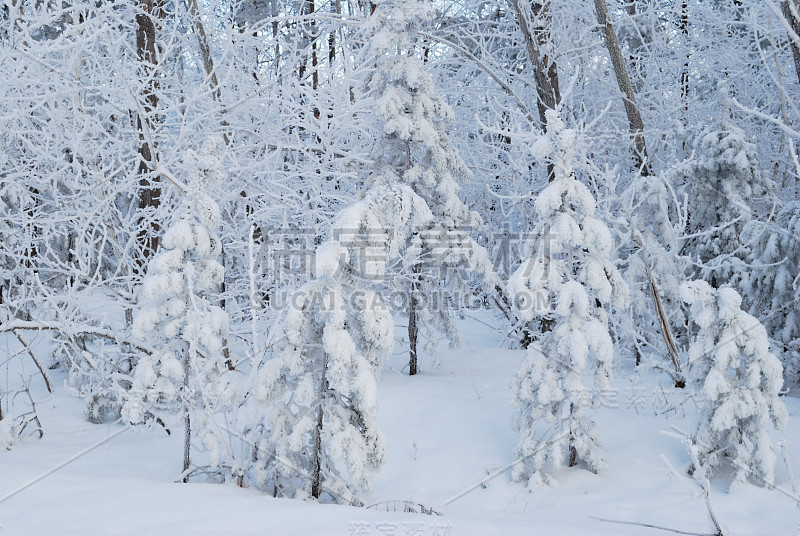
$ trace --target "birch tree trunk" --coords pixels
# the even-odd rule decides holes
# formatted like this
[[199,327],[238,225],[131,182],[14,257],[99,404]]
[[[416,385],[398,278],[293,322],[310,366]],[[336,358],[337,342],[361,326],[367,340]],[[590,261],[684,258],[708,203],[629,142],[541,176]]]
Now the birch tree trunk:
[[684,126],[688,126],[688,108],[689,86],[689,63],[690,55],[688,24],[688,0],[682,0],[680,13],[679,26],[683,39],[683,43],[686,51],[684,61],[681,72],[681,97],[683,105],[684,121]]
[[190,403],[186,398],[188,394],[190,377],[190,353],[192,350],[190,345],[186,344],[183,361],[184,369],[184,374],[183,395],[185,400],[184,405],[185,417],[184,415],[185,427],[183,462],[183,472],[184,476],[183,480],[184,484],[189,482],[191,434]]

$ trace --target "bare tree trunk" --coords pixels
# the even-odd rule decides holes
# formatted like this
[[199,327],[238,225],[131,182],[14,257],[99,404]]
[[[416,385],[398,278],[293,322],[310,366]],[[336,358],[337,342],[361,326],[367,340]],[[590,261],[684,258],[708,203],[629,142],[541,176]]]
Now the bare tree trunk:
[[[229,271],[224,269],[225,267],[225,248],[223,243],[221,247],[220,262],[223,267],[223,278],[219,288],[220,299],[219,297],[219,306],[222,310],[227,311],[227,301],[225,297],[227,287],[226,282]],[[232,371],[236,369],[235,364],[233,362],[231,355],[227,337],[222,338],[223,355],[227,369]]]
[[[136,18],[136,37],[137,53],[140,64],[140,75],[144,81],[144,89],[142,111],[137,118],[137,129],[139,133],[139,163],[140,187],[138,208],[142,211],[152,211],[159,207],[161,194],[160,179],[154,174],[156,167],[156,144],[153,137],[158,101],[158,83],[156,78],[157,64],[156,39],[156,21],[160,18],[162,10],[160,0],[138,0]],[[159,226],[151,214],[144,228],[139,230],[138,237],[143,256],[137,260],[141,270],[148,259],[158,247]]]
[[416,375],[418,372],[418,360],[417,349],[418,335],[417,312],[418,305],[417,298],[417,294],[419,290],[419,276],[421,269],[420,264],[415,264],[412,270],[412,275],[411,290],[409,298],[409,311],[408,324],[409,346],[409,375]]
[[[519,3],[525,0],[511,0],[525,41],[527,53],[534,69],[534,75],[537,89],[539,114],[542,128],[546,131],[546,120],[545,113],[547,109],[553,109],[560,100],[560,93],[556,62],[549,55],[546,51],[551,40],[550,31],[551,18],[549,0],[533,0],[530,5]],[[545,23],[541,25],[533,25],[541,22]]]
[[[797,41],[800,41],[800,0],[784,0],[782,3],[783,12],[793,31],[796,36],[790,36],[790,44],[792,51],[796,72],[798,79],[798,83],[800,83],[800,43]],[[789,5],[791,1],[794,5]]]
[[314,499],[319,499],[321,491],[321,437],[323,422],[323,412],[321,402],[317,410],[317,426],[314,441],[314,456],[312,466],[312,483],[311,494]]
[[689,39],[688,24],[688,0],[682,0],[679,23],[680,30],[684,40],[683,44],[686,50],[686,54],[681,73],[681,96],[683,104],[684,120],[684,125],[688,124],[688,108],[689,86],[689,50],[688,43]]
[[198,41],[198,45],[203,63],[204,70],[206,74],[211,80],[213,93],[216,100],[221,103],[221,91],[210,50],[210,47],[205,28],[202,22],[197,0],[189,0],[189,7],[191,11],[195,33]]
[[[189,483],[190,454],[191,436],[190,404],[188,400],[185,400],[185,435],[184,440],[183,471],[184,474],[183,483]],[[187,344],[184,354],[184,375],[183,394],[185,399],[189,387],[190,367],[190,355],[191,347]]]
[[[537,90],[537,105],[542,131],[547,132],[546,110],[554,109],[561,99],[556,61],[546,52],[551,42],[550,28],[551,24],[550,0],[532,0],[530,4],[521,4],[524,0],[511,0],[524,38],[528,56],[533,67]],[[548,181],[552,181],[554,177],[554,165],[548,161],[547,168]],[[533,23],[545,23],[535,26]]]
[[[331,31],[328,36],[328,62],[330,67],[334,63],[336,56],[336,31]],[[336,0],[335,3],[332,3],[331,10],[332,14],[337,15],[341,15],[341,0]]]
[[[302,84],[306,75],[308,58],[303,53],[298,68],[298,79]],[[313,11],[313,0],[302,0],[301,15],[306,16],[310,15]],[[302,36],[306,33],[305,28],[305,22],[297,22],[297,32],[299,36]],[[300,37],[302,43],[302,37],[301,38]]]
[[[317,46],[318,48],[317,37],[316,21],[313,17],[311,20],[311,35],[312,57],[312,88],[315,92],[318,87],[319,76]],[[309,8],[309,13],[311,14],[315,13],[316,8],[314,0],[309,0],[310,7]],[[315,117],[319,118],[319,110],[315,108],[315,112],[314,113]]]
[[[681,0],[679,20],[679,27],[682,37],[685,57],[680,76],[680,88],[682,107],[682,123],[685,129],[689,124],[689,67],[691,51],[689,44],[689,25],[688,0]],[[688,140],[684,137],[682,143],[682,150],[687,157],[689,152]]]
[[323,403],[327,390],[327,383],[326,379],[327,369],[327,357],[323,354],[323,365],[318,396],[317,420],[314,438],[314,448],[311,471],[311,494],[313,498],[319,499],[322,487],[321,468],[322,449],[321,440],[323,425]]
[[[633,80],[632,84],[637,92],[640,90],[643,83],[642,66],[643,68],[641,51],[646,44],[639,40],[638,36],[634,36],[630,42],[630,49],[628,57]],[[632,20],[638,15],[637,7],[638,3],[637,0],[631,0],[625,5],[625,9]]]
[[185,433],[184,444],[183,467],[184,476],[183,480],[184,484],[189,482],[189,476],[188,472],[190,467],[190,455],[191,433],[191,426],[189,409],[188,406],[185,410]]
[[[570,424],[569,436],[568,449],[569,454],[568,463],[568,467],[573,467],[577,465],[577,450],[575,446],[575,434]],[[574,413],[575,409],[574,404],[570,402],[570,416]]]
[[685,388],[686,384],[684,375],[681,368],[679,355],[673,334],[670,327],[669,322],[658,292],[658,288],[649,265],[641,237],[637,235],[634,240],[640,246],[640,253],[644,266],[649,288],[654,305],[656,314],[663,339],[674,368],[675,372],[672,376],[676,388]]
[[605,0],[594,0],[598,23],[603,33],[618,85],[623,95],[623,101],[634,143],[635,166],[641,170],[642,175],[647,176],[652,174],[648,160],[644,130],[642,118],[638,108],[626,65],[616,33],[609,19],[607,6]]

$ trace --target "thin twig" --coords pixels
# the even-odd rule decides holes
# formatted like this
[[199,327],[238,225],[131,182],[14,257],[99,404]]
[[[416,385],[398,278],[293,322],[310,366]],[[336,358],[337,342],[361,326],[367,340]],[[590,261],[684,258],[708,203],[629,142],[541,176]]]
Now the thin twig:
[[72,462],[78,459],[93,450],[128,430],[129,428],[125,427],[97,442],[44,473],[0,498],[0,504],[40,481]]
[[57,321],[29,321],[15,320],[4,324],[0,324],[0,333],[11,332],[15,332],[15,330],[50,331],[56,331],[68,335],[78,334],[87,335],[91,335],[113,341],[121,344],[124,343],[135,349],[151,355],[153,350],[135,341],[121,337],[118,333],[111,330],[97,327],[86,324],[78,324],[70,325]]
[[684,535],[697,536],[717,536],[717,534],[690,532],[646,523],[617,520],[602,518],[594,516],[588,516],[591,518],[602,522],[638,526],[671,532]]
[[28,345],[17,332],[15,329],[13,333],[17,339],[24,347],[26,351],[29,355],[37,367],[45,383],[48,393],[52,394],[52,388],[49,380],[46,374],[38,360]]
[[444,38],[425,32],[418,32],[420,36],[450,47],[472,61],[485,72],[514,100],[517,105],[524,113],[528,119],[533,124],[538,124],[537,120],[520,98],[516,94],[508,83],[501,78],[492,69],[476,56],[465,48]]

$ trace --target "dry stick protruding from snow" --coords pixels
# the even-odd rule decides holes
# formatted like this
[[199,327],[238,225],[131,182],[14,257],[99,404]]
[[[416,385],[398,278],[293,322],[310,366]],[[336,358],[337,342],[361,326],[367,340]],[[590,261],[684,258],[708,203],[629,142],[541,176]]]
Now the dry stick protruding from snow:
[[31,422],[35,423],[37,427],[36,433],[38,433],[40,440],[44,435],[43,428],[37,412],[34,400],[30,392],[29,381],[23,391],[28,397],[31,407],[31,411],[24,413],[20,416],[22,420],[22,426],[18,434],[20,436]]
[[[637,522],[618,520],[589,516],[590,518],[609,523],[640,526],[684,535],[695,536],[725,536],[710,502],[709,488],[707,479],[702,482],[697,479],[692,479],[701,489],[711,521],[714,524],[715,533],[700,533],[680,530],[662,526],[641,522]],[[680,479],[687,478],[679,473],[663,454],[662,458],[671,472]],[[679,430],[675,429],[677,433],[685,439],[687,435]]]
[[794,494],[793,498],[798,508],[800,509],[800,492],[794,474],[788,452],[785,442],[781,442],[779,446],[784,463],[785,464],[792,488],[793,494]]
[[646,257],[644,245],[640,236],[636,236],[634,239],[639,246],[651,295],[653,299],[657,317],[659,322],[660,330],[675,370],[675,374],[673,379],[677,388],[685,388],[685,378],[681,368],[678,352],[672,332],[659,295],[657,286]]
[[29,344],[25,342],[23,338],[19,334],[16,330],[13,330],[13,333],[17,339],[23,346],[35,364],[39,371],[45,383],[48,393],[53,393],[52,388],[49,380],[43,368],[38,360],[35,355],[30,348]]
[[515,325],[519,320],[515,318],[512,319],[512,305],[508,297],[500,285],[495,285],[494,288],[496,295],[493,299],[497,307],[503,314],[508,321]]
[[696,536],[718,536],[722,533],[718,532],[713,534],[707,533],[700,533],[680,530],[647,523],[608,519],[595,516],[588,516],[592,519],[608,523],[639,526],[649,528],[670,532],[683,535]]

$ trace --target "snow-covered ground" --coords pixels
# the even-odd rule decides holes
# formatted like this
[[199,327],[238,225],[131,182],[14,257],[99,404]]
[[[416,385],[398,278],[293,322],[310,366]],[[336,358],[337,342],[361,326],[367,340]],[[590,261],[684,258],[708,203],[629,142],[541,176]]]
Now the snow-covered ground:
[[[380,424],[388,443],[387,461],[375,480],[369,503],[409,500],[435,508],[442,516],[410,514],[281,499],[231,485],[171,483],[181,470],[182,449],[180,433],[168,437],[161,430],[129,430],[0,503],[0,535],[225,534],[405,536],[531,535],[653,535],[670,533],[650,527],[605,522],[597,518],[656,525],[690,533],[711,534],[715,531],[699,486],[686,475],[689,459],[675,431],[691,431],[697,408],[687,392],[673,389],[667,378],[618,365],[616,381],[595,415],[609,470],[599,476],[579,468],[563,469],[556,474],[558,485],[531,492],[510,480],[509,471],[484,481],[511,463],[516,439],[509,385],[524,355],[522,351],[502,349],[500,333],[489,326],[490,317],[461,321],[464,344],[460,349],[441,348],[442,368],[433,372],[424,360],[422,374],[413,378],[400,373],[407,356],[400,341],[384,369],[380,382]],[[51,372],[57,392],[49,397],[33,385],[45,434],[44,439],[27,438],[0,456],[0,499],[85,449],[122,428],[119,424],[92,425],[83,418],[83,402],[70,396],[63,387],[63,378]],[[800,535],[800,510],[793,497],[790,473],[781,459],[776,470],[776,490],[766,490],[748,484],[729,491],[727,481],[715,479],[709,499],[726,535]],[[784,436],[795,474],[800,474],[800,402],[792,392],[784,398],[791,418]]]

